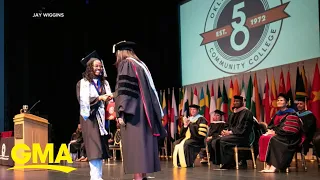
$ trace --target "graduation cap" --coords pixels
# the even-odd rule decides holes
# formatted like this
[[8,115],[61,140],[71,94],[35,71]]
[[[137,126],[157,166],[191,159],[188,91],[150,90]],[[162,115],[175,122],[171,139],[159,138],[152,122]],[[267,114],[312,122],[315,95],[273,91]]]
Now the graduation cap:
[[103,60],[101,59],[95,49],[94,51],[90,53],[90,54],[83,58],[82,59],[81,61],[80,61],[82,65],[86,67],[87,66],[93,61],[97,59],[100,60],[101,64],[102,62],[103,72],[104,76],[107,77],[107,72],[106,74],[105,68],[103,62]]
[[225,114],[225,113],[217,109],[213,112],[220,115],[221,115],[221,116]]
[[300,97],[296,97],[295,101],[303,101],[304,102],[308,100],[308,97],[304,96]]
[[307,105],[308,103],[306,102],[310,99],[306,96],[299,96],[301,97],[296,97],[295,101],[293,102],[297,104],[299,101],[302,102],[306,103],[305,104],[305,110],[309,109],[308,108]]
[[190,108],[194,108],[199,109],[201,107],[195,104],[193,104],[188,107]]
[[234,98],[234,99],[238,99],[242,101],[243,101],[243,97],[239,95],[235,95]]
[[281,97],[282,97],[288,102],[290,100],[288,96],[284,93],[279,93],[278,98]]
[[287,94],[283,93],[281,93],[277,96],[279,97],[277,98],[282,97],[287,101],[289,106],[291,105],[291,101],[289,97],[288,98]]
[[129,50],[133,51],[133,50],[136,45],[136,43],[129,41],[124,41],[126,40],[122,41],[121,41],[113,45],[113,53],[114,53],[119,50]]

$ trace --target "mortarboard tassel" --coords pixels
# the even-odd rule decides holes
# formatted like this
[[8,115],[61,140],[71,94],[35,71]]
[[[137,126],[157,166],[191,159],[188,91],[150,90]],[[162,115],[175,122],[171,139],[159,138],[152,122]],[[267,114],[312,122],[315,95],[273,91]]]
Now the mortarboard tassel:
[[107,77],[107,75],[103,61],[102,59],[101,62],[103,67],[103,71],[104,77]]

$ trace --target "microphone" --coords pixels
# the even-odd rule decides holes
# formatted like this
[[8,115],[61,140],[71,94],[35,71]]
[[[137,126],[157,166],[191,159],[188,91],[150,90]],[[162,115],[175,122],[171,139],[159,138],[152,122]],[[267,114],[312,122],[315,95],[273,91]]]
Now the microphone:
[[27,112],[27,113],[31,113],[30,112],[40,101],[40,100],[36,102]]

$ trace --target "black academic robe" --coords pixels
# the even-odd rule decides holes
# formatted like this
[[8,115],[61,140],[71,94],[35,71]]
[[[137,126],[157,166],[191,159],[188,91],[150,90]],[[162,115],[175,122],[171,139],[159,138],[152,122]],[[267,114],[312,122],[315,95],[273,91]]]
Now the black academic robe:
[[228,121],[227,125],[225,129],[229,131],[232,131],[232,134],[225,136],[217,138],[216,139],[216,140],[211,143],[213,153],[210,154],[211,159],[212,163],[218,165],[222,164],[226,165],[230,165],[234,163],[234,152],[233,147],[238,146],[248,146],[249,144],[249,137],[251,133],[253,130],[253,123],[254,121],[252,112],[245,108],[244,109],[237,112],[233,113],[228,117]]
[[[259,141],[260,149],[266,149],[266,154],[265,160],[268,164],[272,165],[278,169],[284,170],[289,167],[295,153],[299,147],[302,139],[303,133],[303,127],[299,118],[295,112],[291,112],[287,110],[276,116],[282,116],[279,122],[274,124],[272,128],[275,132],[274,136],[269,135],[265,136],[265,135],[261,136]],[[262,139],[267,139],[263,141]],[[274,118],[275,120],[278,118]],[[261,155],[262,153],[258,154]]]
[[[90,103],[90,117],[86,120],[85,121],[81,115],[80,116],[80,121],[85,150],[88,160],[102,159],[106,159],[110,158],[110,157],[109,153],[108,155],[109,147],[105,145],[106,137],[100,135],[99,125],[98,124],[95,113],[96,113],[96,107],[99,103],[103,103],[103,101],[99,101],[97,97],[96,99],[91,102]],[[78,81],[76,88],[78,102],[80,102],[80,81]],[[106,90],[103,88],[101,88],[101,93],[99,94],[105,94]]]
[[174,143],[175,145],[173,155],[173,164],[176,168],[180,165],[182,167],[193,167],[193,164],[195,160],[201,149],[205,147],[205,139],[208,130],[207,121],[204,117],[200,116],[195,122],[191,122],[188,126],[189,127],[183,127],[181,130],[180,139],[179,139]]
[[267,154],[266,162],[274,166],[278,169],[284,170],[285,169],[290,166],[293,157],[297,149],[300,145],[301,141],[303,128],[301,123],[300,122],[300,121],[295,114],[290,114],[292,115],[289,115],[284,119],[280,122],[279,126],[274,129],[276,135],[272,137],[269,143],[269,150]]
[[121,137],[123,152],[124,171],[129,174],[138,173],[151,173],[160,171],[160,160],[158,154],[158,138],[166,136],[166,132],[161,123],[161,108],[157,94],[153,90],[146,73],[142,67],[134,61],[130,59],[124,59],[117,65],[118,73],[117,77],[116,90],[114,94],[115,102],[116,106],[115,110],[119,119],[119,117],[124,120],[125,124],[120,126]]
[[226,123],[223,121],[219,121],[217,122],[211,123],[209,126],[209,128],[208,137],[212,137],[213,139],[219,137],[220,134],[221,136],[222,129],[223,131],[226,126]]
[[304,153],[305,154],[307,154],[309,150],[310,144],[312,141],[316,131],[316,121],[317,121],[315,116],[314,115],[311,111],[302,111],[304,112],[299,112],[297,113],[301,120],[302,120],[303,124],[303,130],[306,136],[306,138],[303,143]]
[[[213,141],[215,142],[219,137],[224,129],[226,125],[227,124],[223,121],[219,121],[217,122],[211,123],[209,126],[209,131],[207,136],[210,137],[212,137],[213,138],[207,141],[208,152],[210,156],[210,160],[211,159],[215,160],[214,159],[216,156],[220,156],[220,154],[218,155],[215,153],[217,152],[213,150],[212,145],[211,145]],[[219,150],[218,152],[220,152]]]

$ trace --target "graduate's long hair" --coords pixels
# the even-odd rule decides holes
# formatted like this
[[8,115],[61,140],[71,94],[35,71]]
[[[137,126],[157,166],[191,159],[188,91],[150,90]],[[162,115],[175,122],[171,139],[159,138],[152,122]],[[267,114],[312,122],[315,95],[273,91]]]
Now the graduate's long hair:
[[[93,60],[89,60],[88,65],[86,67],[86,71],[82,74],[84,79],[88,80],[89,82],[93,82],[93,79],[97,77],[95,75],[94,72],[93,64],[94,60],[98,60],[99,59],[93,59]],[[106,80],[103,73],[103,69],[102,72],[100,73],[102,73],[98,78],[100,79],[102,87],[104,87],[105,81]]]
[[136,59],[137,61],[141,61],[134,52],[133,50],[118,50],[116,53],[116,59],[115,66],[118,67],[118,65],[122,60],[126,60],[125,59],[130,57]]

